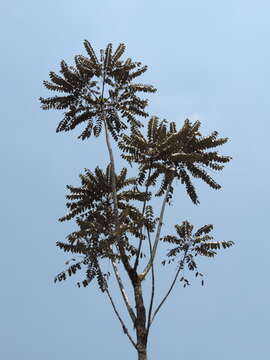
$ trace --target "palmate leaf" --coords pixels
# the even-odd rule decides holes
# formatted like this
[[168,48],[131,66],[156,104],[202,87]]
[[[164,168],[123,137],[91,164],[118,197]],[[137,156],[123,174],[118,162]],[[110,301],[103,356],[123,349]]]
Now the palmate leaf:
[[216,151],[207,151],[228,142],[228,138],[218,138],[218,133],[214,132],[209,136],[203,137],[199,131],[200,125],[199,120],[193,123],[188,120],[186,120],[182,128],[177,132],[175,123],[169,123],[165,120],[161,121],[156,117],[152,117],[148,123],[147,135],[146,137],[141,133],[139,129],[135,129],[129,136],[124,134],[118,144],[123,153],[121,157],[131,163],[139,163],[139,182],[141,186],[145,180],[146,172],[150,169],[155,169],[146,185],[150,186],[154,186],[159,176],[162,176],[161,186],[155,195],[162,196],[173,179],[177,179],[186,186],[187,193],[195,205],[199,203],[197,194],[190,176],[200,179],[214,189],[220,189],[221,186],[215,182],[213,178],[207,173],[207,169],[216,170],[222,170],[225,164],[232,159],[228,156],[222,156]]
[[128,128],[128,124],[133,128],[143,126],[137,117],[147,117],[148,115],[145,109],[148,103],[147,99],[140,98],[138,94],[143,93],[152,93],[156,91],[154,87],[149,85],[133,83],[133,80],[138,77],[146,71],[147,67],[138,62],[128,59],[124,61],[120,59],[124,53],[125,48],[124,44],[120,44],[113,54],[112,45],[110,42],[105,49],[101,51],[102,57],[98,59],[89,41],[85,40],[84,44],[88,57],[80,55],[75,55],[75,66],[68,66],[65,61],[61,61],[60,66],[60,75],[53,72],[48,73],[51,81],[44,81],[43,84],[48,90],[67,93],[67,98],[59,95],[54,97],[44,98],[40,98],[41,105],[42,109],[46,110],[53,109],[64,110],[64,116],[57,128],[57,132],[62,131],[69,131],[75,129],[80,123],[85,123],[85,127],[79,136],[80,139],[84,140],[90,137],[92,132],[96,138],[100,135],[105,121],[106,121],[108,129],[115,140],[118,140],[119,133]]

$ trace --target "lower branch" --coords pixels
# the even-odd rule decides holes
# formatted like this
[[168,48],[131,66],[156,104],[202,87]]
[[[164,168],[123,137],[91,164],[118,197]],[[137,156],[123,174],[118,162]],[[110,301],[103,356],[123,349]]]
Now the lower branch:
[[[149,332],[149,330],[151,323],[152,310],[153,306],[155,291],[155,282],[154,265],[152,265],[151,270],[151,281],[152,285],[151,290],[151,295],[149,309],[148,313],[147,330],[147,335]],[[152,253],[152,247],[149,230],[147,230],[148,236],[148,240],[149,244],[150,256]]]
[[153,322],[154,319],[160,309],[165,302],[168,297],[170,294],[177,280],[179,274],[183,266],[187,252],[187,250],[186,250],[183,258],[180,263],[179,267],[177,271],[173,281],[168,291],[161,302],[156,309],[150,322],[149,328]]
[[117,267],[114,261],[112,259],[112,264],[113,268],[118,284],[124,301],[127,309],[134,325],[135,321],[136,321],[136,317],[131,305],[130,305],[128,297],[125,291],[125,289],[120,276],[118,272],[118,271]]
[[137,351],[137,346],[132,338],[129,333],[127,328],[124,323],[118,311],[117,310],[113,300],[109,291],[107,287],[106,290],[105,290],[109,298],[115,313],[119,320],[122,326],[123,330],[123,331],[128,337],[130,341]]

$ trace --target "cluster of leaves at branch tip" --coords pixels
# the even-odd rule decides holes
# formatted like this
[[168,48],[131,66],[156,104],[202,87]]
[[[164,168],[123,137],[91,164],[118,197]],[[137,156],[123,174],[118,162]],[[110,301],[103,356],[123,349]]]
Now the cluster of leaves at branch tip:
[[46,98],[40,98],[44,110],[52,109],[65,110],[63,119],[59,124],[56,132],[73,130],[77,125],[84,123],[86,125],[79,137],[83,140],[89,138],[93,132],[96,137],[100,135],[102,127],[103,118],[105,117],[111,134],[117,141],[119,133],[123,130],[127,129],[127,124],[122,120],[126,120],[133,127],[139,127],[143,125],[135,117],[140,116],[147,118],[148,114],[144,111],[149,101],[138,96],[141,92],[146,93],[152,93],[157,90],[152,86],[133,82],[135,79],[147,70],[147,66],[143,66],[140,62],[134,62],[129,58],[124,61],[121,58],[125,50],[125,44],[120,44],[113,54],[112,49],[112,45],[109,43],[105,50],[101,50],[100,58],[97,57],[90,43],[85,39],[84,44],[88,57],[80,55],[75,56],[75,66],[68,66],[65,61],[61,61],[61,66],[60,75],[50,71],[50,81],[44,81],[45,87],[50,90],[65,93],[65,96],[57,96]]
[[[223,248],[225,249],[231,247],[234,243],[231,241],[213,241],[213,236],[208,235],[213,228],[212,224],[205,225],[193,233],[193,225],[187,221],[183,221],[181,225],[175,225],[176,232],[178,236],[172,235],[168,235],[160,239],[164,242],[175,245],[174,247],[167,252],[167,259],[162,261],[163,265],[171,263],[178,259],[178,266],[178,267],[183,270],[186,263],[189,271],[195,271],[195,276],[203,277],[203,274],[197,270],[197,265],[195,258],[199,255],[207,257],[213,257],[217,254],[216,250]],[[179,280],[184,282],[184,287],[191,284],[183,275]],[[204,284],[204,280],[202,278],[202,285]],[[182,255],[180,262],[179,259]]]
[[[127,168],[123,168],[118,175],[113,173],[111,165],[104,171],[97,166],[93,172],[87,169],[80,176],[81,186],[67,186],[70,193],[66,196],[68,212],[60,221],[75,219],[78,229],[67,236],[67,242],[57,242],[57,246],[65,251],[82,256],[81,260],[73,263],[70,267],[56,276],[55,281],[61,281],[74,274],[84,266],[86,267],[86,279],[77,286],[87,286],[95,277],[102,291],[106,290],[109,273],[101,270],[102,259],[106,258],[117,262],[121,260],[120,246],[126,252],[128,261],[143,256],[139,244],[146,239],[143,229],[152,234],[156,229],[159,218],[155,216],[150,202],[153,195],[158,196],[167,195],[166,201],[170,203],[176,183],[183,184],[189,197],[194,204],[199,204],[198,195],[191,178],[200,179],[214,189],[220,189],[220,185],[207,172],[220,171],[231,158],[219,154],[216,148],[226,143],[229,138],[219,138],[216,131],[206,136],[201,135],[199,121],[192,122],[187,119],[178,131],[175,122],[169,122],[152,115],[148,122],[147,134],[143,135],[140,129],[144,125],[138,120],[139,116],[145,118],[149,116],[145,110],[149,100],[140,97],[140,93],[152,93],[157,90],[152,86],[138,83],[134,81],[146,71],[147,67],[131,59],[121,60],[125,50],[125,45],[121,43],[113,53],[111,44],[101,51],[98,58],[89,42],[85,39],[84,46],[88,56],[76,55],[74,66],[68,66],[65,61],[61,62],[60,75],[50,71],[50,81],[43,81],[47,89],[63,94],[47,98],[40,98],[43,110],[54,109],[62,110],[64,115],[57,128],[57,132],[73,130],[79,125],[86,124],[79,137],[83,140],[89,138],[93,132],[94,136],[99,137],[105,123],[122,154],[122,158],[131,166],[137,163],[139,176],[127,178]],[[213,242],[213,237],[209,235],[213,225],[205,225],[192,234],[193,226],[187,220],[175,226],[177,235],[167,235],[159,240],[173,245],[162,265],[176,261],[179,270],[183,269],[185,265],[198,276],[203,276],[197,269],[196,256],[213,257],[218,249],[230,247],[233,241]],[[112,179],[115,175],[120,228],[116,231],[116,221],[113,206],[113,190]],[[133,202],[143,203],[143,211],[136,206]],[[159,190],[155,191],[156,182],[161,179]],[[185,286],[189,284],[188,280],[182,277]]]

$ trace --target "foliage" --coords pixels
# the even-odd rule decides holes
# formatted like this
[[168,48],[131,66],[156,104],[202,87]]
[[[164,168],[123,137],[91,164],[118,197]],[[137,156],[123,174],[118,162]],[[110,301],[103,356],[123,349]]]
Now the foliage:
[[[171,184],[174,178],[179,179],[186,187],[187,192],[193,203],[198,204],[199,202],[195,188],[191,180],[189,173],[195,178],[199,178],[214,189],[221,189],[220,185],[216,183],[206,171],[206,169],[216,170],[221,171],[225,165],[220,165],[230,161],[231,157],[219,155],[217,151],[208,151],[208,150],[224,144],[228,141],[228,138],[218,138],[218,132],[214,132],[208,136],[202,136],[199,130],[201,124],[196,120],[193,125],[187,118],[183,126],[178,132],[174,122],[170,123],[168,127],[166,121],[161,121],[156,117],[152,117],[148,124],[147,138],[136,128],[130,136],[124,135],[119,143],[120,148],[125,154],[121,156],[130,163],[137,163],[140,165],[139,172],[139,183],[142,184],[145,180],[147,170],[151,169],[155,170],[146,182],[147,186],[154,186],[159,176],[163,174],[163,180],[161,186],[156,195],[160,196],[164,194],[168,185]],[[170,191],[171,196],[173,192],[172,185]]]
[[[186,263],[187,267],[190,271],[196,271],[195,276],[204,276],[198,271],[198,267],[195,259],[198,255],[206,257],[213,257],[217,254],[217,250],[229,248],[234,244],[232,241],[212,241],[214,237],[209,235],[209,234],[213,228],[213,224],[208,224],[201,227],[193,234],[192,233],[194,226],[187,221],[183,221],[182,224],[174,225],[178,236],[167,235],[159,240],[161,240],[175,246],[167,252],[167,259],[162,261],[162,265],[176,261],[177,261],[179,270],[183,270]],[[184,286],[189,285],[188,280],[183,277],[179,280],[184,281]],[[203,279],[202,284],[203,286]]]
[[[119,255],[117,251],[119,244],[116,240],[114,228],[115,220],[112,205],[113,205],[112,192],[112,179],[111,166],[108,165],[105,174],[98,166],[93,173],[86,168],[84,174],[80,174],[81,183],[81,187],[66,186],[71,193],[65,197],[69,200],[66,205],[69,212],[58,220],[62,222],[75,218],[79,229],[67,236],[68,244],[61,242],[57,242],[57,246],[67,252],[84,255],[84,259],[77,265],[72,265],[71,271],[67,270],[70,275],[75,274],[78,269],[81,269],[81,265],[87,265],[86,275],[86,279],[83,283],[86,287],[97,275],[101,278],[105,276],[100,270],[99,259],[107,258],[110,259],[119,259]],[[120,231],[120,242],[131,256],[137,254],[137,249],[128,242],[128,233],[139,239],[144,239],[145,237],[140,231],[141,226],[145,226],[149,231],[153,231],[154,224],[149,215],[150,210],[148,207],[148,215],[144,218],[138,209],[133,205],[128,203],[132,200],[143,202],[150,198],[149,194],[137,190],[134,186],[137,182],[137,178],[127,178],[127,169],[123,168],[119,175],[116,178],[116,185],[118,202],[118,206],[121,211],[119,218],[121,222]],[[59,281],[65,280],[65,272],[59,274],[55,279]],[[123,189],[132,185],[133,187],[124,191]],[[103,282],[99,280],[99,284],[102,284],[101,289],[103,289]],[[113,245],[116,249],[116,252],[113,251]]]
[[[111,44],[101,51],[99,59],[90,44],[86,39],[83,44],[88,56],[75,55],[75,66],[69,66],[62,60],[60,74],[49,72],[50,81],[44,81],[44,86],[48,89],[62,94],[40,99],[42,110],[54,109],[62,110],[64,115],[57,128],[57,132],[73,130],[84,122],[85,126],[79,137],[83,140],[89,138],[93,133],[97,138],[104,129],[110,162],[105,171],[97,167],[93,172],[87,168],[80,176],[81,186],[66,186],[69,191],[66,204],[68,211],[59,221],[75,220],[78,229],[68,235],[65,242],[57,241],[57,246],[64,251],[75,255],[81,259],[72,258],[72,266],[67,261],[68,268],[55,277],[55,282],[65,280],[84,267],[86,278],[76,285],[86,287],[93,279],[97,279],[100,290],[107,294],[125,333],[137,351],[140,359],[146,359],[146,351],[149,329],[156,315],[174,287],[180,273],[186,268],[198,276],[203,276],[198,270],[196,257],[201,256],[210,258],[215,256],[218,250],[229,248],[233,245],[233,241],[217,241],[210,235],[213,225],[205,225],[193,233],[193,225],[187,220],[175,225],[176,235],[166,235],[161,238],[161,232],[166,204],[173,198],[175,186],[179,183],[185,186],[186,192],[193,203],[199,205],[199,200],[193,179],[199,179],[217,191],[221,187],[208,172],[221,171],[232,158],[221,154],[215,149],[227,143],[228,138],[219,137],[217,130],[206,136],[200,132],[201,122],[186,119],[182,127],[178,130],[175,122],[162,121],[155,115],[149,119],[145,136],[140,129],[144,125],[136,118],[140,116],[147,118],[146,108],[148,100],[140,97],[140,93],[152,93],[157,90],[152,86],[135,82],[136,78],[146,72],[147,67],[130,59],[122,60],[126,45],[120,44],[113,53]],[[177,271],[170,287],[157,308],[153,311],[156,282],[154,272],[158,245],[161,241],[167,243],[171,246],[161,264],[177,263]],[[135,342],[117,309],[110,293],[108,280],[110,273],[103,270],[104,259],[111,262],[116,280],[137,336],[137,342]],[[113,137],[121,153],[121,157],[131,166],[137,165],[137,176],[128,177],[128,168],[123,168],[117,175],[109,134]],[[135,309],[131,306],[121,275],[118,270],[121,263],[131,282],[134,292]],[[143,298],[141,282],[151,273],[152,285],[148,312]],[[163,198],[159,216],[155,216],[152,201],[154,195]],[[179,280],[184,282],[184,286],[189,285],[189,281],[183,276]],[[146,264],[145,268],[139,260],[146,257]],[[158,179],[161,185],[155,190]]]
[[124,61],[121,59],[125,49],[125,45],[121,43],[117,48],[113,54],[112,49],[112,44],[108,44],[105,50],[101,50],[99,60],[90,43],[85,39],[84,44],[88,57],[80,55],[75,56],[75,66],[68,66],[65,61],[61,61],[61,65],[60,75],[50,71],[50,81],[43,81],[44,85],[48,90],[64,93],[64,95],[45,98],[40,98],[42,109],[47,110],[52,109],[65,110],[64,117],[57,127],[57,132],[62,131],[68,131],[74,129],[78,124],[86,123],[86,126],[79,137],[83,140],[89,138],[93,132],[96,137],[100,135],[102,128],[103,119],[106,118],[107,125],[110,132],[117,141],[118,135],[122,130],[128,129],[124,119],[133,127],[143,126],[136,118],[136,116],[146,117],[149,115],[145,111],[148,101],[139,96],[140,93],[151,93],[157,91],[153,86],[136,83],[133,81],[147,70],[147,66],[143,66],[140,62],[134,62],[129,58]]

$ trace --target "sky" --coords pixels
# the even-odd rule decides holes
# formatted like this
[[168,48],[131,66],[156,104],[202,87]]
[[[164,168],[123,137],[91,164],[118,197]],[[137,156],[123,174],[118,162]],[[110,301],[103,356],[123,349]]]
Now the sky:
[[[222,184],[222,190],[215,191],[201,183],[197,183],[201,204],[195,207],[180,188],[174,206],[166,209],[163,233],[172,233],[174,224],[187,219],[197,227],[213,222],[216,240],[234,240],[235,246],[223,252],[214,260],[201,261],[200,270],[205,274],[205,287],[191,277],[192,286],[184,289],[179,283],[153,325],[149,341],[149,359],[204,359],[211,360],[269,358],[270,291],[269,286],[269,235],[267,222],[269,217],[269,119],[270,47],[269,1],[234,0],[222,1],[207,0],[127,1],[120,0],[88,1],[1,1],[0,10],[1,15],[0,30],[2,54],[0,67],[2,83],[1,108],[1,199],[0,216],[2,225],[0,321],[0,359],[12,360],[95,358],[99,359],[118,358],[136,359],[136,354],[123,333],[107,299],[94,284],[84,289],[77,289],[75,278],[60,284],[53,284],[53,277],[65,268],[64,262],[70,257],[55,247],[55,241],[62,241],[73,228],[73,224],[58,223],[57,219],[65,214],[66,184],[78,185],[78,175],[85,168],[107,165],[108,159],[103,137],[83,142],[77,139],[77,133],[54,133],[62,113],[41,111],[38,97],[51,95],[42,87],[42,81],[48,79],[49,71],[58,71],[62,58],[72,65],[74,55],[85,54],[82,41],[87,38],[97,51],[112,41],[114,48],[122,41],[128,47],[125,55],[150,66],[142,81],[155,85],[159,91],[151,97],[149,113],[174,122],[180,127],[185,119],[200,120],[204,134],[217,130],[221,136],[231,139],[220,151],[234,158],[222,172],[213,177]],[[174,268],[159,273],[158,295],[163,296],[174,273]],[[112,291],[120,310],[124,312],[118,292]],[[146,294],[150,287],[146,284],[144,289]]]

